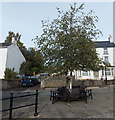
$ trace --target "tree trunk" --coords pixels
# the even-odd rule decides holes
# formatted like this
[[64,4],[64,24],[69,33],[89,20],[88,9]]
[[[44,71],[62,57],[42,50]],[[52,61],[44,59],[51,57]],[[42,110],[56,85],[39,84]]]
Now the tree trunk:
[[70,75],[72,78],[72,71],[70,71]]
[[70,72],[70,83],[69,81],[70,87],[69,85],[70,92],[72,89],[73,80],[72,71],[70,71]]

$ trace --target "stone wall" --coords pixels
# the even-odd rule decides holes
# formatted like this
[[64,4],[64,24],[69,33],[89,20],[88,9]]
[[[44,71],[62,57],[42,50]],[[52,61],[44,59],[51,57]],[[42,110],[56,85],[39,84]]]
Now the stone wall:
[[20,81],[18,80],[8,80],[0,79],[0,90],[10,89],[11,88],[15,88],[20,86]]
[[63,75],[63,77],[57,76],[52,77],[46,78],[41,81],[41,88],[56,88],[57,87],[66,86],[66,79]]
[[[62,76],[53,76],[55,77],[50,77],[41,81],[41,88],[55,88],[63,86],[66,86],[66,77]],[[84,86],[92,87],[97,86],[105,86],[105,81],[97,80],[89,80],[85,79],[87,80],[80,80],[74,81],[73,87],[74,86],[79,86],[77,85]],[[110,85],[115,84],[115,80],[108,80],[108,85]]]

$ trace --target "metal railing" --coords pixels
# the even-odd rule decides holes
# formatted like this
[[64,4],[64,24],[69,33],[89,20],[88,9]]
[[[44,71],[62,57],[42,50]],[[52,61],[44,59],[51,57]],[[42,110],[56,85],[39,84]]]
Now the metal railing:
[[[13,92],[10,93],[10,97],[1,99],[0,100],[5,100],[10,99],[10,104],[9,109],[5,109],[1,111],[0,112],[10,111],[9,112],[9,120],[12,120],[12,111],[15,109],[24,108],[22,107],[27,107],[35,105],[35,109],[34,116],[37,116],[38,114],[37,107],[38,109],[38,90],[36,90],[36,92],[32,94],[23,95],[19,96],[13,96]],[[33,95],[37,96],[35,98],[35,103],[33,103],[29,104],[16,107],[13,107],[13,100],[16,98],[20,98],[30,96],[35,96]]]

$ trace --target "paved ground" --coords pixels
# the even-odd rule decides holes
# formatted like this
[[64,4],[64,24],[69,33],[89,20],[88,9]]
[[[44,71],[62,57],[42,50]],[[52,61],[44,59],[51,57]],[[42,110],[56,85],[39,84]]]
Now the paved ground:
[[[52,89],[40,89],[39,92],[39,103],[38,110],[39,114],[36,118],[109,118],[113,118],[113,90],[114,90],[112,86],[111,87],[97,88],[92,88],[93,90],[93,98],[95,99],[88,99],[88,103],[87,104],[83,101],[77,101],[71,102],[69,106],[68,107],[67,102],[57,102],[53,104],[51,102],[49,99],[49,91]],[[34,106],[31,107],[23,108],[16,110],[13,111],[13,117],[16,118],[35,118],[33,115],[34,113]],[[24,104],[28,104],[28,102],[30,102],[34,101],[34,98],[32,97],[27,98],[29,99],[24,99],[22,100]],[[27,89],[24,91],[29,92],[33,92],[35,91],[33,87],[32,89]],[[3,113],[3,117],[5,118],[9,116],[8,115],[7,113]],[[20,104],[18,105],[23,104],[18,101],[17,104],[19,103]],[[19,89],[18,93],[20,91]]]

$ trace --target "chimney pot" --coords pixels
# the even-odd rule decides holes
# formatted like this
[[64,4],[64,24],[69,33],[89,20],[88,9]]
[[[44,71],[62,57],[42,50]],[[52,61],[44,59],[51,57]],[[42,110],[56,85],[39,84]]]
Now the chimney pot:
[[17,39],[16,41],[14,36],[12,39],[12,43],[16,45],[17,45]]

